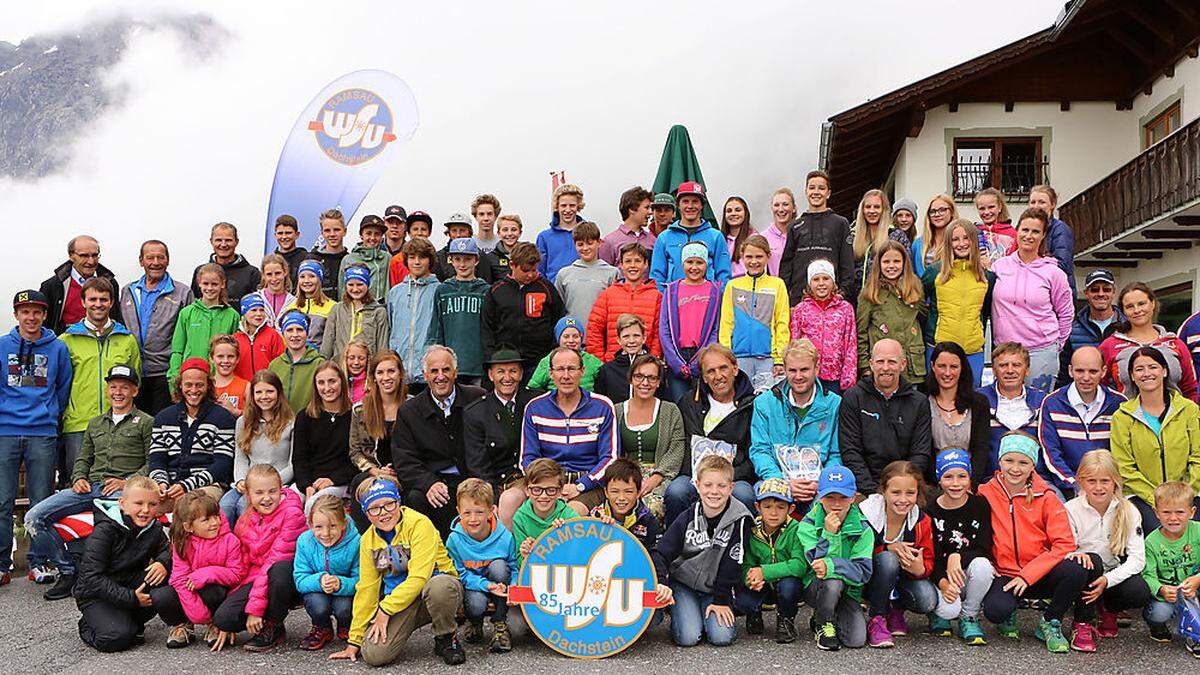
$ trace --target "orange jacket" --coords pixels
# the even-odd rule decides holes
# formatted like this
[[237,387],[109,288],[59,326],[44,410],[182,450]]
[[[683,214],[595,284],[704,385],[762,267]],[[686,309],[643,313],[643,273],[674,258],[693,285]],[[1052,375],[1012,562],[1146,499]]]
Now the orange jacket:
[[635,288],[623,280],[608,287],[597,297],[587,324],[586,350],[604,362],[609,362],[620,349],[616,327],[618,317],[625,313],[632,313],[642,318],[646,327],[646,347],[654,356],[662,357],[658,326],[662,295],[653,282],[645,281]]
[[[398,253],[393,255],[389,262],[389,288],[398,284],[408,275],[409,271],[406,265],[406,259],[403,253]],[[382,303],[385,299],[379,299]]]
[[993,536],[993,559],[998,575],[1021,578],[1030,585],[1038,581],[1077,548],[1065,506],[1036,472],[1032,476],[1033,500],[1028,500],[1023,493],[1010,497],[998,470],[993,478],[978,488],[978,494],[987,500],[991,507]]

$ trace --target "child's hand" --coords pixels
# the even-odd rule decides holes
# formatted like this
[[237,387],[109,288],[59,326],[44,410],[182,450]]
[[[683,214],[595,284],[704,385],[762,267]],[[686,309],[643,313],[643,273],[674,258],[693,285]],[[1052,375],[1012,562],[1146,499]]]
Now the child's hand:
[[507,597],[507,585],[502,583],[490,583],[488,586],[488,590],[490,594],[501,597]]
[[566,520],[562,518],[558,518],[552,521],[552,527],[557,528],[564,524]]
[[1102,575],[1090,584],[1087,588],[1081,595],[1081,599],[1088,604],[1096,602],[1104,592],[1108,585],[1108,581],[1106,577]]
[[824,521],[824,530],[835,535],[840,529],[842,523],[842,519],[841,515],[832,511],[826,513]]
[[320,585],[324,593],[331,594],[340,589],[340,581],[336,576],[328,574],[322,574],[320,578]]
[[375,644],[381,644],[386,640],[388,624],[390,616],[382,611],[377,611],[376,615],[369,626],[366,634],[366,638]]
[[611,516],[607,515],[601,515],[599,518],[603,523],[609,525],[613,525],[617,523]]
[[236,482],[234,487],[236,491],[240,494],[245,495],[245,480],[240,480]]
[[710,604],[706,609],[704,615],[706,620],[710,616],[715,614],[719,625],[727,627],[733,627],[734,623],[734,614],[730,607],[722,605]]
[[264,622],[261,616],[248,615],[246,622],[246,631],[252,635],[256,635],[261,631]]
[[183,486],[178,484],[174,484],[166,488],[165,497],[175,500],[180,498],[185,494],[185,490]]
[[1175,603],[1178,598],[1179,586],[1164,585],[1160,586],[1159,593],[1163,600],[1169,603]]
[[947,603],[953,603],[960,596],[961,588],[957,584],[948,578],[943,578],[938,584],[943,597]]
[[1198,588],[1200,588],[1200,575],[1194,575],[1186,579],[1180,584],[1179,589],[1183,594],[1185,598],[1192,598],[1196,596]]
[[520,555],[524,558],[529,556],[531,552],[534,541],[532,537],[527,537],[521,544],[519,548]]
[[825,560],[823,559],[818,559],[812,562],[811,567],[816,575],[817,578],[824,579],[828,572]]
[[332,480],[327,477],[319,477],[311,484],[309,489],[313,490],[314,493],[323,489],[334,486]]
[[210,652],[220,652],[226,646],[232,646],[235,641],[235,633],[219,630],[217,633],[217,638],[211,648]]
[[144,583],[135,589],[135,595],[140,607],[150,607],[152,604],[152,599],[146,591],[146,584]]
[[1004,585],[1002,590],[1006,592],[1010,592],[1017,597],[1022,597],[1028,586],[1027,582],[1019,577],[1014,577]]
[[763,573],[761,567],[753,567],[746,574],[746,585],[752,590],[757,591],[761,589],[764,583]]
[[160,562],[155,561],[146,567],[146,574],[144,578],[147,585],[156,586],[162,583],[167,578],[167,571],[164,565]]
[[329,657],[330,660],[347,660],[351,662],[356,662],[359,651],[359,647],[351,644],[348,644],[343,650],[332,653]]
[[1093,563],[1091,557],[1086,552],[1077,551],[1066,556],[1066,559],[1073,560],[1082,566],[1086,570],[1093,570]]
[[654,588],[654,599],[661,605],[671,605],[675,604],[675,592],[671,590],[671,587],[665,584],[660,584]]
[[960,553],[952,553],[948,556],[947,563],[947,577],[960,591],[965,585],[966,581],[964,572],[961,563],[962,558]]

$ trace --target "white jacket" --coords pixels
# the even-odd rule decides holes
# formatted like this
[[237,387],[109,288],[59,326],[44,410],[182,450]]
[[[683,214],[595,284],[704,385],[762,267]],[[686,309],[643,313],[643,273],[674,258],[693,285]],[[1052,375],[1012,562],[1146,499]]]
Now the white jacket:
[[[1081,494],[1065,504],[1078,552],[1095,553],[1101,556],[1109,588],[1116,586],[1130,577],[1141,573],[1145,566],[1145,547],[1140,514],[1136,508],[1124,499],[1112,499],[1103,517],[1088,504],[1086,496]],[[1128,510],[1134,526],[1130,531],[1126,545],[1126,555],[1124,561],[1113,555],[1109,547],[1109,532],[1118,507]]]

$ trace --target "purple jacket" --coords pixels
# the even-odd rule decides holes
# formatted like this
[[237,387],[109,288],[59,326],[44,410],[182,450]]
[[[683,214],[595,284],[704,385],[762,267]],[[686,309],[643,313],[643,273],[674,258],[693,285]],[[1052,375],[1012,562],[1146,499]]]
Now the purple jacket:
[[[679,305],[679,286],[685,281],[679,280],[665,285],[659,320],[659,336],[664,358],[671,371],[687,379],[691,379],[700,373],[696,357],[700,350],[698,348],[689,360],[678,346],[680,328]],[[720,308],[722,303],[720,283],[708,282],[710,286],[709,302],[703,322],[699,346],[702,347],[718,340]]]
[[1054,257],[1040,257],[1027,264],[1021,261],[1017,251],[996,261],[992,270],[996,277],[992,300],[993,342],[1015,341],[1032,351],[1052,346],[1060,349],[1069,337],[1074,316],[1072,294],[1067,277]]

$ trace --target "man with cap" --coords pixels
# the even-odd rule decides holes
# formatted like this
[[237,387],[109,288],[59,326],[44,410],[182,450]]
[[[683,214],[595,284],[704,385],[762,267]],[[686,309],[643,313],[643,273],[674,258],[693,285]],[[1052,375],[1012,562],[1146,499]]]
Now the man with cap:
[[[25,464],[26,494],[34,505],[49,496],[54,486],[60,412],[66,408],[71,389],[72,371],[70,356],[66,347],[44,324],[49,306],[48,300],[42,292],[30,289],[17,293],[13,300],[15,327],[0,339],[0,353],[6,365],[6,376],[0,383],[0,586],[9,583],[12,563],[13,513],[18,486],[18,469]],[[54,578],[43,569],[35,580],[44,583]]]
[[147,461],[148,475],[159,484],[160,494],[165,498],[160,508],[163,513],[172,512],[175,500],[189,492],[199,490],[219,501],[232,479],[236,419],[224,408],[215,402],[210,366],[205,359],[191,358],[183,362],[175,390],[178,403],[165,409],[155,416]]
[[[443,282],[456,276],[455,267],[449,262],[450,243],[458,239],[471,239],[474,244],[472,233],[472,225],[469,217],[461,213],[453,213],[445,223],[445,232],[448,239],[447,245],[437,252],[436,274],[439,280]],[[474,276],[490,285],[494,279],[494,273],[495,259],[489,254],[481,252],[476,243],[475,250],[475,271]]]
[[652,232],[648,224],[653,194],[639,186],[635,186],[622,193],[619,204],[619,208],[623,221],[615,230],[604,237],[601,243],[599,254],[600,259],[615,267],[620,266],[620,252],[627,243],[639,243],[648,251],[652,251],[656,240],[656,234]]
[[367,215],[360,220],[360,242],[342,260],[339,266],[337,300],[341,300],[345,292],[346,279],[345,275],[348,268],[353,265],[361,265],[366,267],[370,274],[369,287],[373,298],[382,302],[390,288],[388,281],[389,265],[391,256],[383,246],[383,239],[388,227],[378,215]]
[[479,386],[483,373],[483,357],[481,339],[481,319],[484,297],[489,288],[489,283],[476,277],[477,264],[480,256],[476,241],[470,237],[461,237],[450,240],[448,244],[448,260],[454,274],[437,286],[433,296],[433,311],[430,328],[426,341],[427,345],[444,345],[453,349],[458,358],[459,380],[464,383]]
[[[210,235],[210,244],[213,251],[208,262],[221,265],[226,277],[226,289],[230,305],[237,307],[242,297],[254,292],[259,288],[261,280],[261,271],[251,264],[236,250],[239,242],[237,227],[227,222],[219,222],[212,227]],[[193,274],[191,288],[194,297],[200,297],[201,293],[198,280],[199,271],[205,264],[197,265]]]
[[383,246],[391,257],[399,253],[406,240],[407,220],[408,216],[404,208],[399,205],[390,205],[385,209],[383,218],[386,229]]
[[668,193],[659,193],[654,195],[651,204],[651,218],[648,231],[656,237],[660,236],[670,225],[675,220],[676,206],[675,198]]
[[1037,424],[1039,440],[1042,446],[1042,461],[1037,464],[1045,480],[1053,484],[1068,500],[1077,489],[1075,474],[1082,457],[1091,450],[1108,450],[1112,416],[1126,399],[1123,395],[1101,384],[1105,373],[1103,356],[1097,347],[1088,345],[1075,350],[1070,361],[1070,383],[1049,394],[1043,399]]
[[296,285],[299,264],[308,257],[308,249],[296,245],[300,231],[298,222],[292,215],[282,214],[276,218],[274,232],[277,243],[275,254],[281,255],[288,264],[288,270],[293,289]]
[[1116,330],[1116,326],[1126,319],[1113,302],[1116,289],[1114,275],[1108,269],[1095,269],[1087,274],[1083,294],[1086,304],[1077,313],[1072,325],[1068,348],[1063,350],[1065,361],[1070,362],[1070,352],[1085,346],[1097,346]]
[[142,362],[142,377],[137,404],[140,409],[152,415],[171,404],[167,374],[172,348],[172,340],[180,311],[193,302],[194,298],[190,287],[181,283],[176,283],[167,270],[169,262],[169,251],[166,243],[158,240],[148,240],[142,244],[139,254],[139,264],[145,272],[141,278],[125,286],[121,291],[120,304],[127,327],[136,338],[141,350]]
[[522,386],[522,359],[520,353],[508,345],[502,345],[484,361],[492,391],[482,398],[469,404],[463,411],[463,433],[465,441],[465,462],[468,476],[481,478],[493,486],[502,521],[511,524],[511,517],[525,497],[520,490],[506,499],[500,496],[520,478],[518,458],[522,419],[526,407],[535,394]]
[[705,196],[704,186],[698,182],[688,181],[680,184],[676,196],[679,206],[680,218],[671,224],[667,230],[658,235],[652,255],[650,278],[657,283],[661,290],[669,283],[684,277],[682,250],[685,244],[699,242],[704,244],[709,254],[706,277],[710,280],[722,284],[731,278],[731,259],[725,238],[718,228],[702,218]]
[[84,434],[83,450],[73,468],[69,488],[58,492],[38,503],[26,513],[24,521],[27,532],[32,539],[29,555],[31,574],[44,575],[52,579],[55,573],[49,571],[52,564],[57,570],[58,582],[44,594],[46,600],[69,598],[74,582],[75,562],[53,524],[65,517],[91,511],[93,499],[115,499],[120,496],[126,479],[134,475],[145,475],[147,456],[150,447],[153,417],[137,408],[135,402],[139,387],[139,378],[135,369],[126,363],[111,366],[106,379],[110,411],[92,418]]
[[[407,238],[406,243],[416,238],[422,238],[428,240],[432,230],[432,218],[425,211],[415,211],[407,216]],[[400,251],[393,253],[389,265],[389,274],[388,278],[390,287],[394,287],[405,279],[409,275],[403,243]]]
[[[67,327],[81,320],[85,314],[82,296],[82,284],[93,278],[104,278],[111,284],[114,299],[119,291],[119,286],[111,270],[100,264],[100,249],[97,240],[90,236],[81,235],[71,239],[67,244],[68,261],[56,268],[53,275],[41,284],[40,289],[48,304],[46,325],[57,335],[61,335]],[[120,315],[114,317],[119,321]]]

